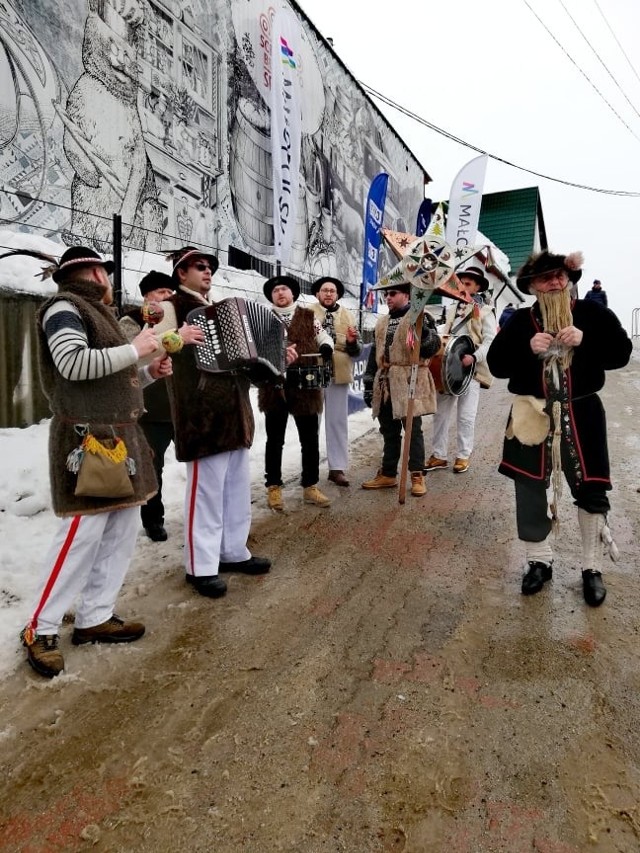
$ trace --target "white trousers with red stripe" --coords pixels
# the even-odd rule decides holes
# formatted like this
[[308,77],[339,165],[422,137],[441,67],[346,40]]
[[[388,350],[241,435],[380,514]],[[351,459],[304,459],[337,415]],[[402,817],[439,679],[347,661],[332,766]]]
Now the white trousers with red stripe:
[[187,573],[198,577],[217,575],[219,562],[239,562],[251,558],[247,545],[251,522],[251,486],[249,452],[246,448],[209,456],[186,463],[187,477],[184,518],[185,550],[185,567]]
[[62,519],[45,560],[43,581],[29,624],[39,635],[57,634],[64,615],[79,597],[75,613],[75,627],[89,628],[107,621],[113,614],[116,600],[127,572],[134,549],[139,525],[139,507],[132,507],[111,512]]

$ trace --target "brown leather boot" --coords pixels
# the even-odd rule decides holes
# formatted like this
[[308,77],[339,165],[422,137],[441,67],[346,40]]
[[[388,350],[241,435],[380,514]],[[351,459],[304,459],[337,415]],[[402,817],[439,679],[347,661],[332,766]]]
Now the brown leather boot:
[[350,485],[349,481],[342,470],[330,470],[328,476],[328,480],[339,486],[343,487],[347,487]]

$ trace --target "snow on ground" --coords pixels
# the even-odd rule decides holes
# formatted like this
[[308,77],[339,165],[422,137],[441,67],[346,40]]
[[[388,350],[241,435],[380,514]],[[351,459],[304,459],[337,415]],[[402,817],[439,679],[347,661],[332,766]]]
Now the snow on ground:
[[[47,447],[49,420],[26,429],[0,429],[0,450],[3,459],[0,478],[0,678],[24,661],[24,653],[19,644],[18,636],[33,608],[43,567],[43,560],[59,521],[52,513],[49,488]],[[186,478],[184,465],[176,461],[172,444],[167,454],[164,476],[163,495],[167,517],[181,517]],[[251,455],[252,496],[259,506],[264,505],[263,462],[265,440],[264,421],[254,398],[256,433]],[[300,468],[300,451],[294,423],[290,419],[283,459],[283,478],[287,484],[297,482]],[[350,436],[352,440],[375,428],[368,409],[350,416]],[[134,581],[145,573],[145,566],[135,562],[135,557],[126,582]],[[321,426],[321,482],[326,479],[324,422]],[[173,527],[172,534],[181,538],[182,532]],[[147,541],[141,529],[140,538]]]

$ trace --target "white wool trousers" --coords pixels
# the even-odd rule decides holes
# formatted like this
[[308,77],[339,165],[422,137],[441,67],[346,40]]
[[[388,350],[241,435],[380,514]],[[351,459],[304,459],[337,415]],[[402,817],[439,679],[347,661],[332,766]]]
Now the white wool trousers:
[[57,634],[64,615],[79,597],[75,613],[75,627],[88,628],[101,624],[112,617],[117,598],[133,555],[139,524],[139,506],[114,511],[62,519],[45,559],[43,578],[29,624],[39,635]]
[[447,459],[449,438],[449,431],[455,409],[457,413],[456,436],[457,449],[456,458],[468,459],[473,451],[474,443],[475,421],[479,402],[480,384],[474,379],[470,383],[465,393],[459,396],[437,393],[437,409],[433,421],[433,439],[432,454],[441,459]]
[[349,463],[348,423],[348,398],[349,384],[336,384],[332,382],[324,390],[324,416],[328,470],[339,470],[347,472]]
[[246,448],[209,456],[186,463],[187,479],[185,498],[184,527],[185,567],[187,573],[199,577],[217,575],[219,570],[219,562],[238,562],[249,559],[251,555],[246,545],[251,526],[251,490],[249,452]]

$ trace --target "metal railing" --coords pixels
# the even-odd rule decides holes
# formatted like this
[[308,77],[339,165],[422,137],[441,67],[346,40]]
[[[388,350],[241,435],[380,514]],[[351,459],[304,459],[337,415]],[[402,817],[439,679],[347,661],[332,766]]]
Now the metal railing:
[[640,307],[635,307],[632,312],[631,325],[631,334],[632,338],[640,337]]

